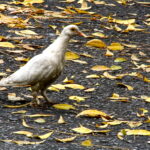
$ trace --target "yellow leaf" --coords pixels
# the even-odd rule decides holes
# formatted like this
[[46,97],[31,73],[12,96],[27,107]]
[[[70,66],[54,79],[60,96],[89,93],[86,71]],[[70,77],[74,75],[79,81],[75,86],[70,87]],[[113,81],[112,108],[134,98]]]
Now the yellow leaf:
[[85,99],[88,97],[75,96],[69,96],[70,101],[71,100],[74,100],[78,102],[85,101]]
[[117,85],[120,85],[125,87],[129,90],[133,90],[134,88],[132,86],[125,84],[121,83],[117,83]]
[[30,126],[26,123],[25,119],[22,119],[22,125],[25,127],[30,128],[34,128]]
[[100,48],[105,48],[106,46],[106,44],[102,41],[98,39],[94,39],[89,41],[85,44],[88,46],[90,46]]
[[17,134],[24,135],[28,137],[33,137],[33,133],[28,131],[17,131],[12,133]]
[[26,115],[24,116],[32,118],[35,117],[44,117],[55,116],[51,114],[33,114],[31,115]]
[[46,122],[45,119],[41,118],[37,118],[39,119],[35,119],[34,122],[39,123],[45,123]]
[[76,108],[72,105],[68,104],[56,104],[52,106],[57,109],[61,109],[66,110],[74,109]]
[[111,79],[117,79],[117,77],[115,76],[110,75],[108,72],[105,72],[103,73],[104,77]]
[[55,140],[61,142],[65,143],[66,142],[71,142],[72,141],[77,137],[75,136],[72,137],[60,139],[61,138],[55,138]]
[[110,70],[110,68],[106,66],[100,65],[95,65],[97,66],[93,66],[91,69],[95,71],[101,71]]
[[65,89],[65,85],[59,84],[54,84],[56,85],[51,85],[51,87],[48,88],[48,89],[52,89],[50,88],[53,87],[51,88],[55,88],[59,90],[64,90]]
[[15,48],[15,45],[9,42],[0,42],[0,47],[6,47],[11,48]]
[[33,136],[43,140],[44,139],[46,139],[50,137],[53,133],[53,131],[47,133],[46,134],[40,135],[35,135]]
[[81,134],[85,134],[92,133],[94,131],[81,125],[79,126],[81,127],[71,129],[76,132]]
[[103,34],[104,33],[97,32],[92,34],[93,36],[97,36],[102,38],[106,38],[109,37]]
[[132,128],[134,128],[139,126],[143,124],[141,121],[127,121],[126,124],[127,124]]
[[137,48],[137,45],[129,44],[122,43],[122,45],[123,45],[130,48]]
[[150,97],[148,96],[143,95],[140,97],[146,101],[146,102],[150,102]]
[[43,0],[25,0],[22,2],[17,2],[17,4],[22,4],[26,6],[31,5],[35,3],[43,3],[45,1]]
[[95,74],[90,74],[92,75],[87,75],[86,78],[95,78],[93,79],[97,78],[100,78],[100,76]]
[[93,146],[92,141],[88,139],[88,140],[83,141],[82,140],[81,145],[84,146],[88,147]]
[[89,64],[85,61],[81,60],[71,60],[74,62],[82,64]]
[[70,51],[69,51],[65,53],[65,58],[66,60],[70,60],[79,59],[80,57],[78,54]]
[[29,61],[29,58],[20,57],[16,57],[15,60],[18,61],[22,61],[26,62]]
[[85,89],[85,87],[81,85],[77,84],[65,84],[64,86],[68,88],[76,89],[80,89],[81,90]]
[[123,68],[121,66],[113,65],[109,68],[112,70],[119,70]]
[[135,31],[144,31],[145,29],[140,28],[136,28],[136,25],[134,24],[129,24],[128,26],[124,31],[124,32]]
[[90,110],[85,110],[79,113],[79,115],[78,113],[76,117],[82,116],[95,117],[103,117],[108,119],[112,118],[112,117],[101,111],[94,109],[88,109]]
[[135,19],[122,20],[118,19],[114,19],[111,21],[119,24],[125,24],[126,25],[135,23]]
[[22,30],[20,31],[16,31],[15,34],[23,36],[30,36],[33,35],[31,36],[39,35],[37,33],[31,30]]
[[95,57],[91,55],[86,53],[80,53],[81,56],[90,57],[88,58],[93,58]]
[[45,140],[37,142],[35,141],[36,142],[26,141],[21,141],[17,140],[19,141],[15,140],[4,140],[0,139],[0,141],[10,143],[14,143],[20,145],[35,145],[40,144],[45,142]]
[[110,56],[108,57],[114,56],[114,54],[108,50],[107,50],[105,54],[105,56]]
[[119,57],[115,59],[114,62],[123,62],[127,61],[127,59],[122,57]]
[[11,108],[20,108],[25,107],[31,104],[30,102],[25,104],[19,105],[3,105],[4,107]]
[[136,129],[132,130],[128,129],[124,129],[120,131],[117,136],[118,136],[118,138],[122,140],[123,138],[123,136],[128,135],[139,135],[146,136],[150,136],[150,131],[142,129]]
[[120,97],[119,94],[114,93],[113,92],[112,97],[108,97],[111,99],[130,99],[127,97]]
[[58,121],[58,124],[64,124],[65,122],[65,121],[61,115]]
[[83,91],[87,92],[91,92],[95,91],[95,88],[89,88]]
[[21,111],[12,112],[12,114],[24,114],[28,111],[24,110],[19,110]]
[[111,43],[111,45],[106,47],[110,50],[123,50],[124,49],[124,45],[123,47],[120,43]]

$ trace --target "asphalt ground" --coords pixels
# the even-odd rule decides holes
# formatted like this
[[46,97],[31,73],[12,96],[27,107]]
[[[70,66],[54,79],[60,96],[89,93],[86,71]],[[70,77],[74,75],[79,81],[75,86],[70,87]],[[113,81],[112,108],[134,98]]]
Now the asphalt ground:
[[[149,81],[144,81],[142,77],[150,78],[149,72],[144,68],[139,66],[143,64],[148,66],[150,63],[149,59],[150,55],[150,50],[149,46],[150,40],[149,34],[150,30],[148,25],[144,23],[149,18],[149,5],[145,4],[141,4],[136,1],[129,1],[124,5],[115,1],[107,0],[103,0],[107,3],[100,5],[88,2],[88,6],[92,6],[87,12],[95,12],[96,16],[88,14],[65,12],[64,17],[54,17],[49,14],[45,15],[43,13],[19,12],[11,13],[14,9],[9,9],[1,10],[1,13],[15,18],[17,16],[26,19],[30,17],[28,29],[33,31],[44,37],[35,39],[29,38],[23,38],[20,40],[14,31],[19,31],[24,29],[18,27],[13,28],[2,22],[0,26],[0,35],[5,37],[4,41],[7,41],[19,46],[13,49],[5,48],[1,47],[0,54],[0,59],[3,59],[4,63],[0,64],[0,72],[5,72],[8,76],[26,62],[22,61],[16,61],[15,58],[18,57],[30,58],[38,54],[44,49],[57,37],[54,29],[49,25],[55,25],[60,32],[65,25],[75,23],[79,23],[79,27],[89,38],[78,37],[74,37],[74,41],[70,42],[68,49],[79,54],[86,53],[95,57],[92,58],[81,55],[80,60],[87,62],[87,64],[83,64],[67,60],[65,68],[61,76],[54,84],[58,83],[63,84],[63,80],[67,77],[73,80],[77,84],[83,85],[85,89],[94,88],[90,93],[83,90],[67,89],[58,92],[48,90],[48,95],[61,103],[67,103],[75,106],[76,110],[59,110],[49,106],[41,107],[32,107],[30,106],[18,108],[12,108],[6,107],[3,105],[21,105],[31,101],[30,90],[24,87],[10,87],[0,92],[0,100],[1,104],[0,109],[0,150],[48,150],[82,150],[86,149],[95,150],[108,150],[112,149],[119,150],[150,150],[150,140],[149,136],[135,135],[124,135],[122,140],[117,137],[118,132],[124,129],[139,129],[150,130],[149,121],[145,122],[149,117],[149,110],[150,104],[141,98],[142,95],[149,96],[150,90],[149,86]],[[78,113],[87,109],[95,109],[100,110],[112,116],[114,116],[112,120],[120,120],[140,122],[142,123],[138,126],[131,127],[124,123],[104,128],[96,127],[102,124],[104,118],[98,117],[75,117]],[[86,47],[85,43],[92,39],[100,39],[109,45],[113,42],[124,43],[138,46],[134,47],[125,46],[123,51],[112,51],[114,56],[106,56],[106,48]],[[136,24],[140,25],[140,28],[146,30],[140,31],[119,32],[113,27],[116,25],[108,20],[108,16],[115,18],[124,20],[131,19],[136,19]],[[57,12],[63,12],[59,7],[65,8],[70,7],[81,8],[80,4],[76,2],[69,3],[58,1],[52,1],[48,0],[41,4],[34,4],[34,7],[41,9]],[[103,75],[104,71],[94,71],[90,69],[96,65],[102,65],[106,66],[119,65],[123,69],[115,70],[108,70],[109,74],[115,76],[118,74],[128,74],[134,72],[142,75],[143,77],[127,75],[120,79],[111,79]],[[52,135],[40,144],[23,144],[19,145],[9,141],[3,141],[6,140],[38,142],[43,140],[33,137],[32,138],[22,135],[13,134],[16,131],[29,131],[37,135],[41,135],[48,132],[53,131]],[[13,112],[21,111],[25,109],[27,115],[38,114],[51,114],[54,116],[48,117],[44,117],[46,123],[35,123],[35,118],[25,117],[25,114],[14,114]],[[71,130],[72,129],[80,126],[80,124],[93,130],[110,130],[110,132],[102,133],[78,134]],[[124,101],[112,101],[108,98],[114,93],[118,93],[121,97],[127,97],[128,99]],[[68,97],[74,95],[87,97],[87,99],[79,103],[68,99]],[[19,97],[24,98],[24,100],[14,102],[8,99],[8,93],[15,93]],[[77,136],[73,141],[64,143],[56,141],[56,138],[64,138]],[[101,32],[108,36],[107,38],[94,37],[90,37],[93,32]],[[127,61],[120,63],[113,62],[118,57],[126,58]],[[86,140],[90,140],[93,145],[84,147],[81,143]],[[119,82],[131,86],[135,89],[130,90],[124,86],[116,84]],[[61,114],[66,123],[62,124],[58,124],[58,120]],[[86,78],[86,75],[96,74],[101,78]],[[0,3],[10,5],[13,7],[17,6],[23,8],[23,5],[16,5],[1,1]],[[29,50],[29,48],[24,48],[19,45],[27,44],[35,50]],[[117,24],[121,29],[125,29],[127,25]],[[29,127],[26,127],[22,122],[24,118]],[[23,50],[23,52],[15,53],[14,50]],[[148,111],[142,115],[136,115],[143,113],[142,109]],[[109,5],[105,4],[112,4],[115,6]],[[107,17],[104,19],[100,18]]]

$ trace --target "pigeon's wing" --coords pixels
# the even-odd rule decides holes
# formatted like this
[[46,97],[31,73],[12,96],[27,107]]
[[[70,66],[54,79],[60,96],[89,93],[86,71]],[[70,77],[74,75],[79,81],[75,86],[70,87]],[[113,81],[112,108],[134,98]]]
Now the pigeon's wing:
[[54,71],[55,65],[53,65],[51,61],[51,64],[50,62],[45,55],[41,54],[39,54],[32,58],[29,62],[14,73],[6,78],[3,78],[0,82],[0,86],[5,86],[26,85],[31,85],[38,82],[39,81],[46,76],[48,75],[46,74],[52,74],[50,73]]

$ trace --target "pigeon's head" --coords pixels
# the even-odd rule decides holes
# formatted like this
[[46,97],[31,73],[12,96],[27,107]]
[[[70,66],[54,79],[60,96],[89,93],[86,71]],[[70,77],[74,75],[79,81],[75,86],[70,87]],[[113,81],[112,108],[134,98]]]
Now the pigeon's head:
[[75,25],[70,25],[66,26],[63,30],[62,33],[69,36],[79,35],[85,37],[85,34],[81,32],[77,26]]

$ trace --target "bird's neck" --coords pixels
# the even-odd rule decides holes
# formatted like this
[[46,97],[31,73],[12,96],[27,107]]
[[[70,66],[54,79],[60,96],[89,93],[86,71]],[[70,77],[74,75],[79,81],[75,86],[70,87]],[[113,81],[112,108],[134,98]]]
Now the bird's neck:
[[62,55],[64,55],[69,42],[70,38],[69,36],[62,34],[54,41],[54,42],[43,51],[43,53],[54,53]]

